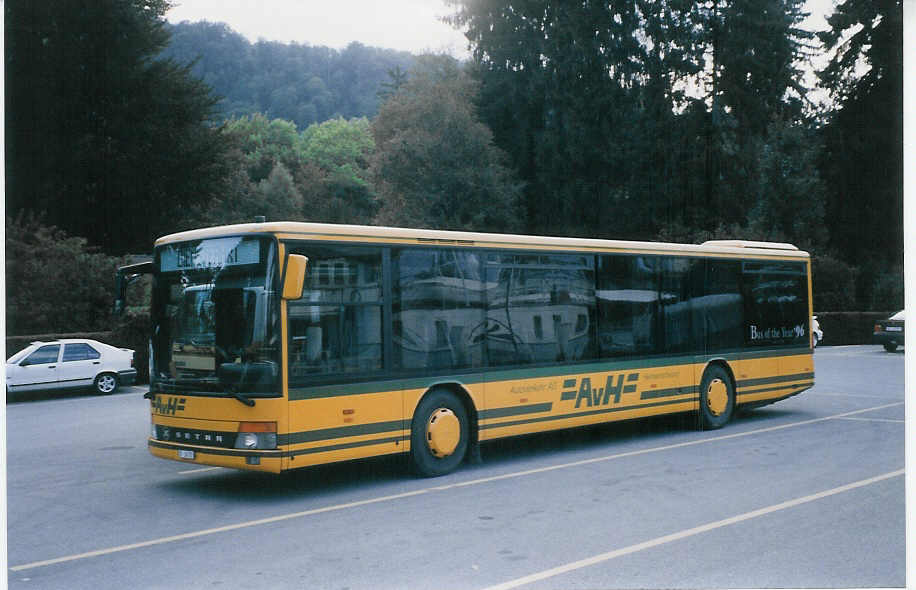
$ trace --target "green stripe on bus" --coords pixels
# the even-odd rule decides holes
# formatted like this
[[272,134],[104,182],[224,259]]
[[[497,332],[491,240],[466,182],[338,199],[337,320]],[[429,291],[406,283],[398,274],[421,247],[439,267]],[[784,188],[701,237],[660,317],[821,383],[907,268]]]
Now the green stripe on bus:
[[698,386],[688,386],[684,387],[678,387],[665,389],[647,390],[641,392],[640,399],[644,400],[661,398],[666,397],[670,397],[689,394],[696,394],[700,391]]
[[750,387],[795,381],[806,380],[811,380],[815,377],[813,372],[807,372],[798,374],[777,376],[762,378],[750,379],[739,381],[736,384],[739,389]]
[[479,412],[479,420],[485,420],[534,413],[549,412],[552,408],[552,401],[545,403],[533,404],[524,406],[496,408]]
[[478,427],[483,430],[547,422],[619,412],[644,409],[668,405],[694,402],[698,401],[698,397],[694,396],[687,399],[673,400],[615,408],[608,408],[551,416],[506,422],[482,424]]
[[292,433],[278,436],[278,445],[298,444],[316,441],[384,433],[389,432],[399,432],[410,428],[410,421],[397,420],[391,421],[323,429]]
[[374,439],[370,440],[339,444],[289,451],[286,456],[292,457],[302,455],[342,450],[367,446],[371,446],[381,444],[400,443],[409,440],[409,436],[396,436],[380,439]]

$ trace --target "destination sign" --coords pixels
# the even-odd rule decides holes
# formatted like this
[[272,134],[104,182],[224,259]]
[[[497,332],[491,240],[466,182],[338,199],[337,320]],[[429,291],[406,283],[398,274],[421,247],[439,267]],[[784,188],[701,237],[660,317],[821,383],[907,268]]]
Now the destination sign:
[[182,244],[168,245],[161,251],[160,260],[160,271],[169,272],[183,270],[207,269],[258,263],[260,259],[260,241],[256,240],[239,238],[220,238]]

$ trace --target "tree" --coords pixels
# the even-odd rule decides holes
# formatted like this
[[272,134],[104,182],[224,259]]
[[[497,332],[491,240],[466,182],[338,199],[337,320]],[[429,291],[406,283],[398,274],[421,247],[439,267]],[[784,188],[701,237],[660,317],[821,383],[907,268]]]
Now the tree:
[[282,163],[278,163],[267,178],[258,183],[256,192],[263,210],[260,214],[271,220],[297,220],[302,218],[303,204],[303,198],[296,186],[292,176]]
[[88,239],[108,252],[148,251],[155,236],[174,230],[175,210],[207,201],[219,193],[224,172],[222,130],[211,122],[214,100],[207,86],[191,75],[188,68],[156,57],[169,41],[162,17],[171,4],[166,0],[122,0],[31,2],[16,0],[5,4],[6,43],[7,208],[13,214],[28,210],[45,212],[48,223]]
[[413,61],[413,56],[407,52],[367,47],[355,42],[342,51],[325,47],[266,41],[250,42],[225,24],[202,21],[169,25],[174,38],[164,54],[182,64],[192,64],[192,71],[224,98],[219,105],[221,117],[238,118],[260,112],[271,118],[291,121],[300,129],[335,117],[354,118],[375,116],[380,101],[377,92],[391,70],[404,71]]
[[401,89],[407,81],[407,73],[399,65],[394,68],[388,68],[387,73],[390,80],[380,84],[380,90],[376,93],[380,100],[383,102],[401,90]]
[[226,124],[226,135],[241,151],[244,157],[249,178],[253,183],[258,183],[266,179],[279,163],[289,171],[297,171],[304,162],[303,142],[294,122],[281,119],[270,120],[263,114],[257,113],[253,115],[229,120]]
[[491,132],[478,118],[474,106],[478,86],[452,58],[444,56],[421,56],[410,74],[409,81],[383,104],[372,126],[376,149],[372,162],[372,172],[382,205],[375,221],[380,224],[476,231],[506,231],[520,227],[518,209],[519,184],[505,165],[505,154],[493,145]]
[[819,152],[814,129],[775,121],[767,130],[766,139],[754,149],[758,155],[757,177],[750,186],[750,197],[753,204],[748,216],[748,225],[757,235],[759,239],[775,241],[787,241],[812,252],[823,253],[827,245],[827,232],[825,227],[824,188],[817,169],[817,159]]
[[227,190],[207,208],[193,213],[200,225],[250,221],[257,215],[263,215],[272,220],[304,220],[324,222],[368,223],[378,208],[368,169],[374,146],[368,119],[334,119],[299,132],[293,122],[281,119],[270,120],[263,113],[227,121],[225,137],[232,147],[229,159],[234,171],[226,177]]
[[720,226],[746,225],[748,212],[755,206],[749,186],[762,177],[756,163],[763,146],[787,145],[767,138],[771,123],[801,124],[799,72],[795,65],[805,49],[806,35],[796,27],[802,18],[800,0],[716,0],[700,3],[671,0],[604,1],[567,3],[538,0],[508,4],[491,0],[453,0],[456,11],[450,21],[466,30],[474,52],[475,74],[481,82],[481,114],[524,181],[527,231],[647,239],[666,228],[686,227],[711,231]]
[[315,221],[346,223],[369,223],[378,209],[378,204],[368,167],[376,147],[367,118],[346,120],[339,118],[309,126],[302,134],[304,157],[310,182],[303,186],[303,193],[306,197],[306,213],[308,218]]
[[882,0],[874,2],[854,2],[847,0],[837,4],[835,11],[828,19],[830,29],[819,34],[820,40],[834,56],[819,74],[823,86],[829,89],[833,107],[826,115],[826,123],[821,134],[825,146],[819,167],[827,185],[827,218],[831,245],[841,252],[844,260],[855,265],[862,265],[864,285],[874,282],[874,274],[903,263],[903,23],[903,9],[901,0]]

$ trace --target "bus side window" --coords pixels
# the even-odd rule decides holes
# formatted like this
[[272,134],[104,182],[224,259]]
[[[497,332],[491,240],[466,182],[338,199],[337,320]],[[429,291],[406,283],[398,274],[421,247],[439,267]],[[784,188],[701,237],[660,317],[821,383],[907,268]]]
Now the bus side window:
[[803,345],[809,338],[808,332],[809,328],[806,268],[804,264],[778,261],[746,261],[741,264],[745,314],[744,337],[746,346],[790,345]]
[[697,315],[705,326],[706,344],[706,352],[712,352],[742,348],[743,345],[744,303],[740,288],[741,278],[741,265],[739,261],[723,260],[707,260],[706,265],[705,280],[703,284],[703,295],[695,301],[699,311]]
[[658,289],[657,256],[604,255],[598,257],[597,291],[598,327],[598,342],[601,357],[606,358],[639,354],[651,354],[657,351]]
[[475,251],[421,248],[403,248],[392,251],[393,366],[397,369],[413,370],[426,369],[459,369],[483,366],[483,340],[476,336],[484,322],[483,305],[483,283],[480,272],[480,254]]
[[659,290],[662,345],[661,352],[672,353],[695,352],[702,348],[702,343],[698,341],[698,329],[694,325],[694,303],[693,298],[700,294],[692,292],[692,277],[694,272],[702,272],[702,261],[683,257],[663,257],[661,264],[660,292]]
[[306,255],[315,271],[306,275],[302,298],[288,302],[290,382],[295,384],[312,375],[373,373],[382,369],[382,319],[381,250],[373,247],[312,245],[300,247],[294,244],[290,248],[290,253]]
[[596,313],[594,282],[594,257],[579,255],[527,255],[496,253],[490,252],[487,261],[487,317],[486,336],[489,365],[546,364],[593,359],[597,351],[595,323]]

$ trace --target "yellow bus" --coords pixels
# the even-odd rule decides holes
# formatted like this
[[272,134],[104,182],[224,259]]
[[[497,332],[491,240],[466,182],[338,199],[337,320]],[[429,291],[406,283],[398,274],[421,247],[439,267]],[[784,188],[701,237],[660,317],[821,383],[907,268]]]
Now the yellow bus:
[[813,385],[810,256],[789,244],[729,241],[690,245],[286,222],[263,222],[195,230],[162,237],[155,243],[151,315],[150,374],[151,428],[147,445],[154,456],[188,463],[273,472],[387,454],[407,453],[416,472],[430,477],[450,472],[487,440],[671,413],[694,412],[702,429],[722,428],[738,407],[762,406],[800,393]]

